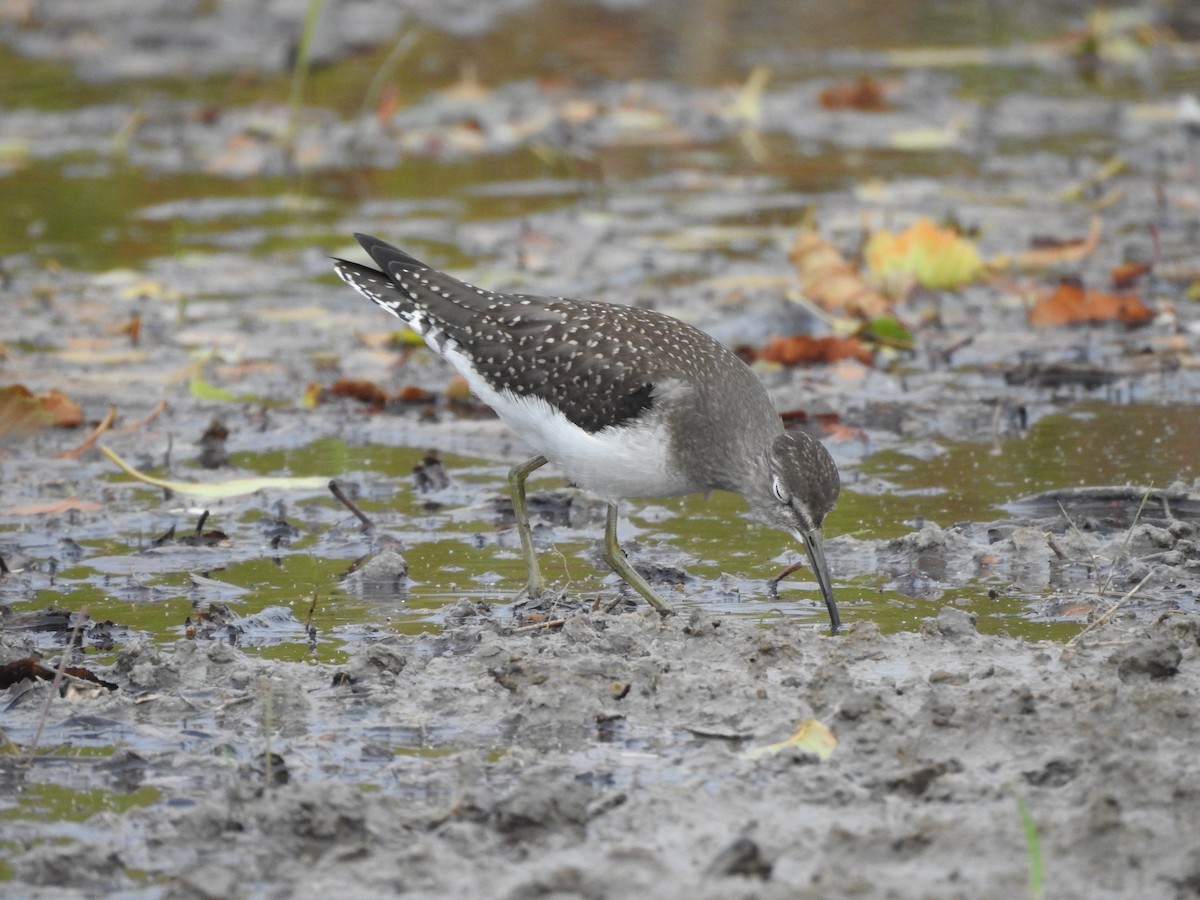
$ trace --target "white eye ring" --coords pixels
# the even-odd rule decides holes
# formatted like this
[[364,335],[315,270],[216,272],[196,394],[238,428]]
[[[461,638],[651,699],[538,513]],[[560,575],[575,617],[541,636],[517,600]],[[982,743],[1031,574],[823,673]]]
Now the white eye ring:
[[780,503],[786,505],[790,502],[790,497],[784,488],[781,479],[777,476],[772,476],[771,490],[776,500]]

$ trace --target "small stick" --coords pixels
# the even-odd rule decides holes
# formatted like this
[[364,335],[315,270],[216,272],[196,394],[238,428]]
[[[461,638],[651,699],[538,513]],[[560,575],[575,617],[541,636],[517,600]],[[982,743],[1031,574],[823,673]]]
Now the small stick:
[[115,405],[110,404],[108,412],[104,418],[84,441],[76,448],[62,452],[55,457],[59,459],[78,459],[85,453],[92,449],[99,437],[110,428],[115,420],[117,409]]
[[561,618],[514,628],[512,631],[513,634],[517,634],[536,630],[556,627],[564,625],[566,620]]
[[340,502],[363,523],[364,527],[372,530],[375,526],[371,519],[347,496],[335,480],[329,482],[329,489],[335,498]]
[[77,620],[68,644],[64,649],[52,683],[51,690],[44,705],[33,740],[32,740],[26,760],[26,765],[31,765],[37,750],[49,712],[49,707],[52,700],[57,695],[64,676],[68,654],[74,647],[89,608],[85,605],[77,613]]
[[[1152,485],[1145,491],[1119,552],[1113,560],[1104,583],[1100,589],[1100,596],[1103,597],[1107,590],[1114,574],[1118,562],[1125,555],[1133,536],[1133,532],[1153,489]],[[1123,598],[1121,602],[1130,597],[1132,593]]]
[[1110,621],[1118,610],[1135,595],[1138,590],[1149,580],[1153,572],[1148,572],[1144,578],[1119,600],[1082,631],[1067,641],[1066,647],[1074,647],[1085,636],[1090,632],[1100,627]]
[[147,425],[160,415],[168,406],[167,402],[164,400],[159,402],[147,417],[138,421],[129,424],[122,429],[123,432],[135,431]]

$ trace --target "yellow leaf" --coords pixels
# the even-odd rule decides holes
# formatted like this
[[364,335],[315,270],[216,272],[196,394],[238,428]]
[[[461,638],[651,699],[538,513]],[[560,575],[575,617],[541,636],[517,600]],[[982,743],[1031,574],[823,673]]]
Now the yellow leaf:
[[192,377],[190,384],[190,392],[192,397],[198,400],[213,402],[237,402],[237,396],[225,388],[213,385],[201,377]]
[[742,759],[756,759],[777,754],[791,747],[795,747],[812,754],[824,761],[830,757],[837,744],[837,739],[828,727],[814,718],[806,718],[799,725],[793,734],[784,741],[749,749],[741,753]]
[[324,476],[302,477],[255,477],[212,483],[197,483],[175,482],[156,478],[136,470],[113,451],[101,444],[97,448],[125,473],[142,482],[180,494],[207,500],[220,500],[266,490],[291,490],[304,491],[327,490],[330,479]]
[[873,276],[886,284],[911,275],[923,286],[930,289],[949,289],[959,287],[973,280],[982,272],[983,266],[974,244],[949,229],[943,229],[927,219],[920,219],[901,233],[877,232],[872,235],[864,251],[864,257]]

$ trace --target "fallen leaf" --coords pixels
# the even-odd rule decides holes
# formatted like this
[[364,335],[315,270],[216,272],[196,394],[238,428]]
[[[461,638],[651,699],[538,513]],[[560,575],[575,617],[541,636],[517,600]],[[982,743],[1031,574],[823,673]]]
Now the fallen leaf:
[[60,500],[10,507],[0,510],[0,514],[12,516],[58,515],[74,511],[85,513],[98,512],[103,508],[101,504],[75,497]]
[[409,385],[401,388],[395,395],[395,399],[403,403],[430,403],[436,401],[437,395],[432,392],[416,386]]
[[914,345],[914,338],[912,332],[895,318],[890,316],[883,316],[872,320],[860,331],[860,335],[867,340],[872,340],[884,345],[904,350],[911,350]]
[[180,494],[207,500],[219,500],[267,490],[324,491],[328,489],[329,478],[322,476],[300,477],[258,477],[232,480],[224,482],[200,483],[173,482],[148,475],[135,469],[109,448],[99,444],[98,449],[125,473],[142,482]]
[[983,266],[974,244],[951,229],[940,227],[928,219],[921,218],[900,233],[882,231],[872,234],[864,251],[864,257],[873,276],[881,283],[897,285],[897,291],[888,291],[903,296],[905,282],[914,279],[927,289],[953,289],[971,282],[983,272]]
[[760,359],[788,366],[803,364],[826,364],[849,358],[857,360],[869,366],[874,358],[871,352],[857,337],[794,335],[771,338],[756,356]]
[[190,393],[194,399],[207,402],[238,402],[238,397],[226,388],[213,385],[200,376],[192,378],[190,382]]
[[761,119],[763,94],[771,76],[771,70],[764,66],[756,66],[751,72],[746,82],[739,91],[728,111],[729,118],[743,122],[747,127],[756,128]]
[[847,109],[871,112],[890,110],[890,105],[886,102],[883,89],[877,80],[865,75],[852,82],[845,81],[836,83],[820,92],[819,101],[822,108],[828,110],[842,110]]
[[914,152],[926,152],[954,148],[960,143],[967,122],[963,116],[953,116],[945,127],[921,127],[897,130],[888,136],[888,143],[893,149]]
[[1101,218],[1097,215],[1092,215],[1087,236],[1081,239],[1057,240],[1040,239],[1035,241],[1032,249],[1009,256],[1001,255],[989,260],[989,266],[994,269],[1010,268],[1031,269],[1045,268],[1056,265],[1079,262],[1089,257],[1098,247],[1102,230]]
[[388,393],[368,379],[355,379],[343,378],[336,381],[325,393],[335,397],[347,397],[367,404],[375,408],[380,409],[387,403]]
[[35,397],[24,385],[16,384],[0,388],[0,435],[11,434],[24,437],[44,427],[76,427],[84,422],[82,410],[61,391],[49,390]]
[[1063,281],[1052,291],[1042,296],[1029,312],[1029,323],[1036,327],[1117,321],[1131,327],[1145,324],[1154,318],[1154,312],[1143,303],[1140,298],[1132,294],[1118,295],[1085,289],[1075,281]]
[[837,744],[837,740],[830,728],[813,718],[806,718],[799,725],[793,734],[784,741],[748,749],[741,754],[741,758],[751,760],[775,755],[782,751],[794,747],[812,754],[824,762],[831,756]]
[[845,260],[840,251],[811,229],[804,229],[798,235],[788,256],[798,271],[804,295],[827,311],[838,312],[870,319],[885,315],[890,309],[893,301],[869,283]]
[[1147,263],[1135,262],[1125,262],[1112,269],[1111,278],[1113,286],[1118,289],[1129,289],[1139,279],[1151,270],[1151,265]]

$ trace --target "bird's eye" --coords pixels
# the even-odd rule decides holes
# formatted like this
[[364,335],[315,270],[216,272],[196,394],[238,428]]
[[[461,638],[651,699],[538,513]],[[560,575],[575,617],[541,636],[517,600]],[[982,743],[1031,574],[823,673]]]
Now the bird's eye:
[[772,492],[776,500],[780,503],[785,505],[790,502],[790,497],[783,485],[781,479],[777,476],[773,476],[771,486]]

